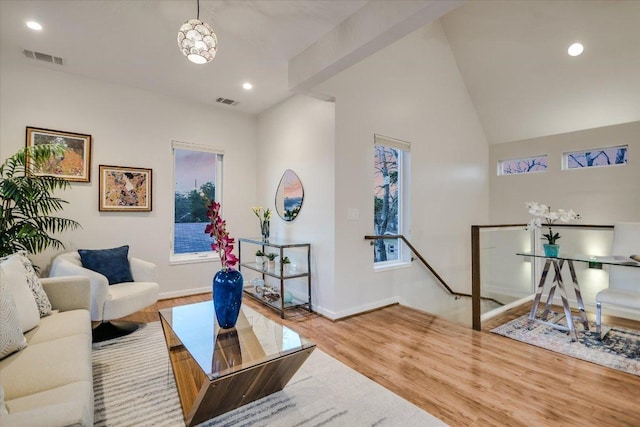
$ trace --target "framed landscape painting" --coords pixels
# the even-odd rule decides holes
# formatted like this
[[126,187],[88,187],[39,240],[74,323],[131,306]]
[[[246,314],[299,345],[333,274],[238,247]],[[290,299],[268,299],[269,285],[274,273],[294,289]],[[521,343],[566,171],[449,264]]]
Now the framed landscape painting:
[[99,165],[99,211],[116,211],[123,212],[127,211],[136,212],[147,212],[152,210],[152,199],[151,195],[152,187],[152,169],[103,165]]
[[54,175],[69,181],[84,182],[90,182],[90,165],[91,143],[91,135],[31,127],[26,127],[26,146],[31,147],[42,144],[58,144],[64,146],[65,150],[63,156],[52,156],[48,162],[38,170],[32,170],[31,173],[38,175]]

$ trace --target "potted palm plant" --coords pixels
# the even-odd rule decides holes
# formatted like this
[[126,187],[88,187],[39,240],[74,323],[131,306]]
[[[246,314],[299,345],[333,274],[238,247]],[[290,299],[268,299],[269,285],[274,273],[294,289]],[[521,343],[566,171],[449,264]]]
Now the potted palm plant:
[[53,156],[62,156],[65,148],[57,144],[42,144],[24,148],[5,160],[0,167],[0,257],[9,255],[19,250],[25,250],[30,253],[38,253],[49,247],[64,248],[63,243],[52,235],[70,229],[77,229],[81,225],[73,220],[51,215],[63,209],[63,205],[68,202],[52,195],[55,191],[67,189],[70,185],[68,181],[60,177],[49,175],[37,175],[32,173],[43,165]]

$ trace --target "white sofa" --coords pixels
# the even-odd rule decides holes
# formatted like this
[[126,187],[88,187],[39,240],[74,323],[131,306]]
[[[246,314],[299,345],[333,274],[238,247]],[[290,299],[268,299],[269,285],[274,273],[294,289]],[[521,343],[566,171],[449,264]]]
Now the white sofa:
[[92,341],[90,314],[90,288],[89,279],[81,277],[59,277],[40,280],[54,310],[52,314],[41,318],[37,327],[24,334],[28,343],[27,347],[0,360],[0,382],[4,391],[5,406],[8,414],[0,415],[0,426],[5,427],[19,426],[24,427],[93,426],[94,413],[93,385],[91,351]]

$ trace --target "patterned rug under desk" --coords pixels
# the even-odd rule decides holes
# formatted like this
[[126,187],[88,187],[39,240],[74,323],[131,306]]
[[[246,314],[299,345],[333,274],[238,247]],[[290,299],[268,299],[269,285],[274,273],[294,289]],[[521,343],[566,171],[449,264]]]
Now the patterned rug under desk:
[[[584,331],[579,321],[576,325],[579,342],[571,342],[567,332],[536,322],[530,321],[527,314],[491,330],[491,332],[552,351],[622,371],[640,376],[640,331],[616,327],[612,328],[603,326],[603,331],[609,331],[601,341],[595,331],[595,324],[589,324],[590,331]],[[559,314],[551,312],[554,316]]]
[[[199,426],[350,426],[445,426],[445,423],[355,371],[316,348],[283,390],[206,422]],[[184,421],[160,323],[154,322],[125,337],[94,344],[93,349],[93,364],[95,407],[95,426],[142,426],[165,427],[184,426]]]

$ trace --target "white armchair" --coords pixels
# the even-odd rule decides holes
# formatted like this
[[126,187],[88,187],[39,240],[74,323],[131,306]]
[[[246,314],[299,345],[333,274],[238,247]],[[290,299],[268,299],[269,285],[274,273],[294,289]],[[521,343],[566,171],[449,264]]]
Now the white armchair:
[[[608,304],[630,309],[640,310],[640,268],[636,268],[620,266],[611,266],[609,273],[609,287],[597,293],[596,298],[596,323],[597,333],[601,334],[601,324],[602,304]],[[622,255],[628,258],[630,255],[640,253],[640,223],[617,223],[614,227],[614,231],[612,247],[612,255]]]
[[53,261],[49,277],[68,276],[83,276],[89,278],[91,286],[91,320],[103,322],[94,331],[94,341],[100,341],[133,332],[137,328],[136,324],[120,322],[115,323],[111,321],[126,316],[156,303],[158,299],[159,287],[156,281],[156,268],[155,264],[133,257],[129,257],[130,268],[134,281],[109,285],[108,279],[102,274],[83,267],[79,252],[69,252],[57,256]]

